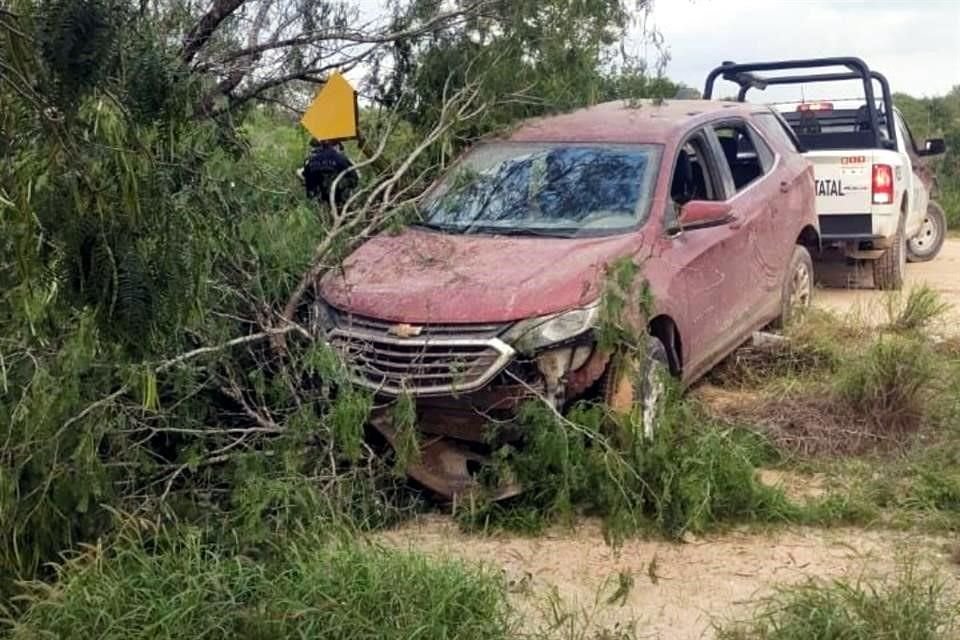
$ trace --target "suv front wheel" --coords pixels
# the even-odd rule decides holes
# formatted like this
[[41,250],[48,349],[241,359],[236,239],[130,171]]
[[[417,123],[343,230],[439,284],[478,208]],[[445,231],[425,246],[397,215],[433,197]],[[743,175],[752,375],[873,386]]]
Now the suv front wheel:
[[662,404],[667,392],[667,381],[670,376],[670,366],[666,347],[660,339],[649,335],[645,354],[618,353],[613,356],[607,372],[604,393],[604,401],[613,413],[626,418],[633,432],[642,431],[642,437],[646,440],[652,440],[662,413]]

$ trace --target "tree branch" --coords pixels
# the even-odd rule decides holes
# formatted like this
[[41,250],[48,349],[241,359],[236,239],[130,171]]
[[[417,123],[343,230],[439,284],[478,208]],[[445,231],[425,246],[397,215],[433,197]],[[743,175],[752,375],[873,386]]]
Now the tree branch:
[[205,45],[224,20],[235,12],[247,0],[215,0],[210,8],[190,30],[185,37],[181,53],[181,59],[185,64],[189,64],[197,54]]
[[440,13],[418,26],[400,30],[380,33],[371,33],[360,30],[326,29],[303,33],[290,38],[257,44],[228,53],[218,61],[222,64],[236,59],[274,49],[306,45],[322,41],[341,41],[356,44],[383,44],[402,39],[416,37],[449,25],[452,21],[473,14],[483,7],[492,3],[493,0],[479,0],[460,9]]

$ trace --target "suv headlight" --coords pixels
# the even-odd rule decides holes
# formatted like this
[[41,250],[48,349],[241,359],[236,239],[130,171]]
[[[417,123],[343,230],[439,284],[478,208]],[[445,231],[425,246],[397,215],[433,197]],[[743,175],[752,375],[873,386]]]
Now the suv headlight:
[[599,314],[599,302],[586,306],[557,314],[528,319],[516,323],[502,336],[503,340],[522,353],[531,354],[542,348],[573,338],[595,327]]

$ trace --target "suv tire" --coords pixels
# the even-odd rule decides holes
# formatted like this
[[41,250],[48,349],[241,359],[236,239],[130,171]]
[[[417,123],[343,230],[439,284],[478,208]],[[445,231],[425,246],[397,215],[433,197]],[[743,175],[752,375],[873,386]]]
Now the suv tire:
[[930,201],[920,230],[917,235],[910,239],[907,243],[907,261],[912,262],[925,262],[933,260],[939,253],[945,240],[947,225],[946,216],[941,206],[934,201]]
[[668,352],[662,341],[655,337],[648,336],[646,352],[642,360],[630,354],[615,354],[608,368],[604,392],[604,401],[614,413],[623,416],[631,416],[641,420],[642,435],[645,440],[653,439],[662,411],[662,402],[667,390],[667,379],[670,374]]
[[899,290],[903,287],[906,263],[906,244],[903,218],[901,218],[893,243],[881,256],[873,261],[873,272],[875,288],[882,290]]
[[803,245],[796,245],[784,277],[781,294],[781,309],[780,314],[772,324],[772,328],[783,329],[797,311],[809,308],[813,297],[814,277],[813,263],[809,251]]

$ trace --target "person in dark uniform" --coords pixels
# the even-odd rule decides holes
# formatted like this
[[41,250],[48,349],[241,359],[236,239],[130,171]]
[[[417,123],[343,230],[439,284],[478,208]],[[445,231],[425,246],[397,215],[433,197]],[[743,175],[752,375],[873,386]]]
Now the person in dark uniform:
[[330,199],[330,192],[338,175],[344,174],[337,183],[334,200],[338,207],[344,204],[358,184],[358,175],[352,164],[345,154],[341,142],[318,141],[313,138],[310,143],[312,148],[303,166],[302,172],[307,198],[318,198],[323,203],[328,203]]

